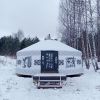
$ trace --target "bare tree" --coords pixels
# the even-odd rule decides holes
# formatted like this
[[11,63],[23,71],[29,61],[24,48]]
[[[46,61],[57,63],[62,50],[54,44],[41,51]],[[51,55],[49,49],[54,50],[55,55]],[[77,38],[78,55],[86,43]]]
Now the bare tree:
[[[99,69],[98,68],[97,57],[96,52],[95,37],[96,29],[95,31],[96,24],[93,22],[95,22],[94,15],[95,15],[95,11],[93,7],[92,6],[92,1],[90,0],[63,0],[62,2],[61,0],[60,9],[60,24],[61,32],[60,30],[61,36],[61,38],[62,42],[63,42],[73,47],[78,49],[78,39],[81,38],[82,44],[81,43],[83,53],[83,57],[85,60],[86,67],[89,69],[90,67],[90,57],[95,70]],[[97,10],[99,14],[100,12],[100,6],[97,4],[99,7],[97,7]],[[98,24],[98,30],[100,29],[99,25],[100,25],[99,21],[97,24]],[[86,39],[84,39],[83,33],[85,33],[85,34]],[[92,36],[91,41],[89,35],[91,35]],[[98,21],[99,19],[100,20],[99,17],[100,19],[100,16],[98,16]],[[96,0],[98,1],[97,2],[99,1],[99,3],[100,5],[100,2],[100,0]],[[91,43],[92,41],[92,45]]]
[[[85,44],[84,42],[82,33],[85,31],[85,33],[89,34],[88,33],[88,26],[87,22],[88,24],[87,17],[87,0],[83,1],[85,0],[63,0],[62,2],[61,0],[60,11],[60,19],[61,25],[60,29],[61,27],[63,31],[61,31],[62,37],[61,36],[62,40],[62,41],[71,46],[78,49],[78,40],[81,36],[82,42],[83,54],[86,64],[87,67],[89,67],[89,60],[88,45],[87,43],[87,48],[85,48]],[[87,36],[87,41],[88,39],[88,34]]]
[[62,35],[62,38],[63,42],[64,42],[75,48],[77,48],[77,42],[78,36],[79,38],[82,30],[83,25],[82,21],[84,8],[84,1],[82,0],[63,0],[62,2],[61,0],[60,11],[60,17],[61,27],[63,31],[60,31]]
[[95,70],[95,71],[99,69],[98,66],[96,53],[96,49],[94,36],[95,36],[94,26],[93,15],[92,4],[91,0],[88,0],[89,7],[90,17],[89,23],[90,21],[89,25],[90,23],[90,33],[92,37],[92,42],[93,46],[92,44],[93,48],[92,46],[93,50],[91,50],[92,52],[92,57],[91,58],[93,66]]
[[100,61],[100,0],[96,0],[97,4],[96,2],[97,10],[97,49],[98,61]]

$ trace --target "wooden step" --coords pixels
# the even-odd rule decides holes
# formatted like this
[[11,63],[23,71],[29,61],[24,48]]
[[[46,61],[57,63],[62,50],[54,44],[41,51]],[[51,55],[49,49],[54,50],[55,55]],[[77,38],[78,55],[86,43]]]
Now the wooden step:
[[57,87],[61,88],[62,87],[62,83],[61,80],[39,80],[37,86],[39,88],[59,88]]
[[62,80],[37,80],[40,82],[60,82]]
[[38,88],[62,88],[62,85],[39,85]]

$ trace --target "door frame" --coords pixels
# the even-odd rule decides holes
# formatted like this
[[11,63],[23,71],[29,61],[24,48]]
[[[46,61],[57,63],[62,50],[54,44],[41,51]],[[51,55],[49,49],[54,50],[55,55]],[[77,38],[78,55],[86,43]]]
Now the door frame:
[[[59,64],[58,64],[58,61],[59,61],[58,51],[55,51],[55,50],[44,50],[44,51],[41,51],[41,73],[58,73],[58,69],[59,69]],[[46,69],[45,68],[43,69],[44,66],[46,67],[46,65],[45,66],[46,62],[45,63],[44,65],[42,63],[43,60],[42,60],[43,52],[46,55],[46,53],[48,53],[48,52],[50,53],[51,52],[51,53],[54,53],[54,57],[57,57],[57,63],[55,63],[55,61],[53,62],[54,68],[53,68],[55,70],[49,71],[49,69],[47,71],[45,71]],[[46,61],[46,56],[45,56],[45,58],[44,58],[45,60],[44,61]],[[57,55],[55,56],[55,55]],[[56,54],[55,54],[56,53]]]

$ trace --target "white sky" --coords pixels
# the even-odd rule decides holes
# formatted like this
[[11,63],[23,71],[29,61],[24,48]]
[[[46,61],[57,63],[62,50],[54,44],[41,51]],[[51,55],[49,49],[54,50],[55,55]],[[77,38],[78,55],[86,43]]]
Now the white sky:
[[59,7],[59,0],[0,0],[0,34],[1,34],[0,36],[2,36],[14,33],[15,31],[16,33],[18,29],[22,29],[24,32],[26,36],[33,36],[44,37],[48,34],[50,33],[53,37],[57,33],[58,23]]

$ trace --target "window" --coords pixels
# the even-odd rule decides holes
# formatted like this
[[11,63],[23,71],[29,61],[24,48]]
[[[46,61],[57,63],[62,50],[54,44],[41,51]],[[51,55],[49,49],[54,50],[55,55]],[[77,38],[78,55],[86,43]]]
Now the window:
[[75,58],[73,57],[68,57],[70,58],[66,58],[66,66],[67,68],[74,67],[75,67]]

